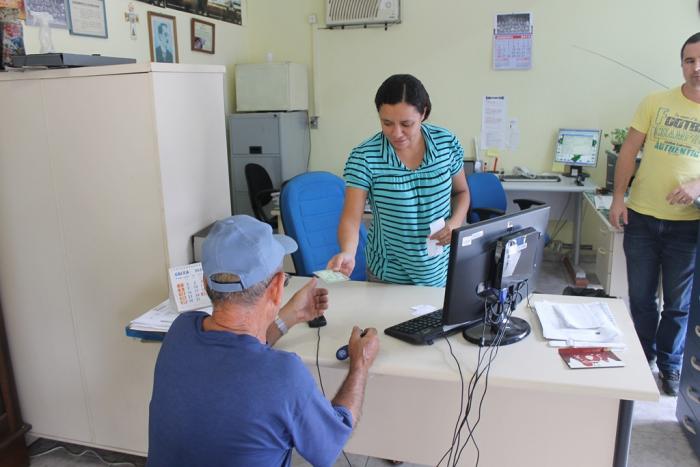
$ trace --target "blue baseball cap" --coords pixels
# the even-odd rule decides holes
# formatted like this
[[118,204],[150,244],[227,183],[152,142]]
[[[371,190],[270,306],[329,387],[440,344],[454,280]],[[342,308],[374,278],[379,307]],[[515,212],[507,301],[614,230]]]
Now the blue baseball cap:
[[[216,222],[204,242],[202,248],[202,258],[203,274],[210,290],[227,293],[243,291],[268,278],[281,267],[284,256],[297,250],[297,244],[293,239],[284,235],[273,234],[271,226],[247,215],[235,215]],[[211,279],[212,275],[226,273],[238,276],[240,281],[230,283],[219,283]]]

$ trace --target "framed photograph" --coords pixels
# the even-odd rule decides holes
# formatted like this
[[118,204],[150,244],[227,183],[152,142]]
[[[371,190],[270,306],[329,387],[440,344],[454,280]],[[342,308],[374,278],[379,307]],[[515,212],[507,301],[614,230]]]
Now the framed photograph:
[[39,26],[40,24],[39,15],[34,14],[48,13],[50,17],[49,23],[50,27],[66,29],[67,25],[65,0],[24,0],[25,7],[27,11],[26,25],[31,26]]
[[176,18],[173,16],[165,15],[149,11],[148,14],[148,20],[150,47],[151,61],[163,63],[178,63],[178,51],[176,27]]
[[104,38],[108,38],[105,3],[105,0],[66,0],[68,26],[70,34],[75,35],[87,36]]
[[191,20],[191,50],[196,51],[213,54],[215,53],[215,24],[193,18]]

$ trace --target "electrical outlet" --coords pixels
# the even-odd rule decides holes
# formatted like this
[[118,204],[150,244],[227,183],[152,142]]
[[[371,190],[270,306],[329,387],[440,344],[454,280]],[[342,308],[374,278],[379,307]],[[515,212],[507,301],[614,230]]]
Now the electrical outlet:
[[317,116],[311,116],[309,121],[309,125],[311,129],[318,129],[319,121],[319,117]]

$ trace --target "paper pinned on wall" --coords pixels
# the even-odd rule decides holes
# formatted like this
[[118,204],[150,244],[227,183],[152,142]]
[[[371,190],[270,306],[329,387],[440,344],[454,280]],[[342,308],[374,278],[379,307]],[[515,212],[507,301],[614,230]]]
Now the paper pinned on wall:
[[517,118],[511,118],[509,124],[509,143],[508,145],[509,149],[513,151],[517,149],[520,141],[520,134],[519,123]]
[[532,36],[533,30],[532,13],[497,14],[494,19],[493,40],[493,70],[523,70],[531,68],[532,60]]
[[508,126],[507,111],[507,98],[504,96],[484,96],[483,100],[482,111],[481,134],[480,140],[482,150],[493,149],[506,149],[508,141],[506,131]]

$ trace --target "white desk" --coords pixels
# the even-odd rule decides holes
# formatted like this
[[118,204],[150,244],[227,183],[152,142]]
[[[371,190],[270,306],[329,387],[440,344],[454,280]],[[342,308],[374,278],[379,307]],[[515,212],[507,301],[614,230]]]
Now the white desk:
[[507,181],[502,183],[508,197],[508,212],[516,211],[517,207],[512,203],[512,199],[525,198],[534,199],[545,202],[551,206],[550,216],[561,214],[565,216],[566,199],[561,195],[566,194],[573,197],[574,211],[573,219],[574,225],[574,239],[573,243],[574,257],[574,264],[578,266],[580,251],[581,223],[582,192],[595,192],[597,187],[586,178],[583,185],[577,185],[574,178],[561,176],[561,182],[540,182],[536,181],[520,182],[513,182]]
[[[498,466],[625,466],[628,452],[633,400],[658,400],[659,394],[623,302],[619,300],[607,300],[629,347],[620,354],[627,366],[623,368],[569,370],[554,348],[547,347],[535,315],[522,304],[515,313],[533,324],[533,333],[521,342],[501,348],[491,370],[488,389],[476,435],[481,454],[481,467]],[[327,396],[332,398],[346,374],[347,363],[336,360],[335,351],[347,341],[352,325],[377,328],[380,333],[381,350],[370,372],[362,418],[346,448],[347,452],[435,465],[449,445],[460,405],[460,381],[455,363],[444,339],[431,346],[414,346],[382,334],[384,328],[411,317],[408,307],[418,304],[442,305],[444,290],[438,288],[358,282],[330,285],[330,308],[326,314],[329,325],[321,329],[319,361],[323,383]],[[316,364],[316,330],[299,324],[278,342],[277,347],[300,355],[313,375],[317,375]],[[478,347],[468,343],[459,334],[450,338],[455,354],[459,360],[466,383],[474,371]],[[464,450],[460,465],[474,465],[475,451],[472,444]],[[544,295],[539,297],[568,302],[593,300],[589,298]],[[285,293],[289,296],[307,280],[294,277]],[[476,407],[472,412],[472,423],[476,418]]]

